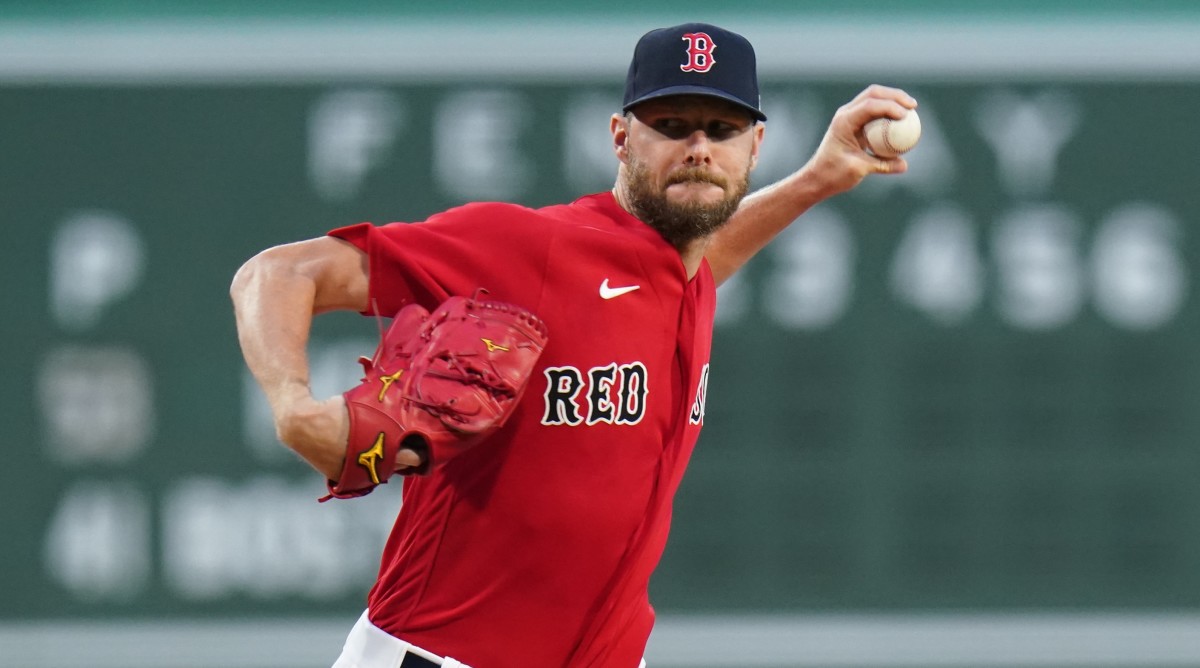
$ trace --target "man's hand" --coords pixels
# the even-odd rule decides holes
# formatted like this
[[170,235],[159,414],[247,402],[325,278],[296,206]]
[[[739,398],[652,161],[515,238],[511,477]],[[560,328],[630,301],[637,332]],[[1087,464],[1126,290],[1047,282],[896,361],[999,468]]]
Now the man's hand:
[[801,171],[814,180],[822,199],[853,189],[868,175],[874,173],[904,173],[907,169],[907,163],[902,157],[890,158],[876,157],[867,151],[862,128],[872,120],[881,117],[901,119],[909,109],[916,109],[917,101],[900,89],[877,85],[871,85],[837,110],[820,145]]

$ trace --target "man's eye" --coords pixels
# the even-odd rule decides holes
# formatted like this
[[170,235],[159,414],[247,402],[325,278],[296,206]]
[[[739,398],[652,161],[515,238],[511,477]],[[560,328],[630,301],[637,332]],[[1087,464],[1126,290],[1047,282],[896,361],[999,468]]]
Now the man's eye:
[[740,128],[735,125],[723,122],[715,122],[710,124],[706,131],[710,138],[715,139],[727,139],[735,136],[740,132]]
[[697,130],[702,130],[710,139],[718,141],[729,139],[738,135],[742,130],[741,126],[724,121],[712,121],[705,123],[697,124],[686,119],[675,117],[663,117],[653,121],[652,127],[660,133],[669,138],[674,139],[684,138]]
[[663,118],[654,122],[653,126],[657,131],[670,138],[678,138],[686,136],[691,130],[689,125],[683,119],[675,118]]

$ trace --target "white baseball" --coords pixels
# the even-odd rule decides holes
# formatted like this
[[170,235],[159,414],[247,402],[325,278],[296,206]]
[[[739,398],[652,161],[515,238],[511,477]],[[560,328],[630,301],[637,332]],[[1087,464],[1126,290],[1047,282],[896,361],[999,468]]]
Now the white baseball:
[[921,123],[916,110],[910,110],[902,119],[898,120],[885,117],[872,120],[864,126],[864,136],[870,150],[877,156],[883,158],[894,158],[912,149],[917,143],[921,134]]

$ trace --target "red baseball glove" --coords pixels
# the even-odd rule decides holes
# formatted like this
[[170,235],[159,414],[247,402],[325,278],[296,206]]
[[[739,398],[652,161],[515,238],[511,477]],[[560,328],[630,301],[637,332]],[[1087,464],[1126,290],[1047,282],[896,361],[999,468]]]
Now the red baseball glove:
[[532,371],[548,340],[545,326],[536,316],[515,305],[455,296],[447,300],[431,314],[419,305],[408,305],[399,311],[371,360],[360,358],[365,374],[360,385],[344,393],[350,419],[350,436],[340,480],[329,482],[330,498],[350,498],[366,495],[396,472],[395,456],[402,447],[422,454],[422,466],[400,470],[400,474],[425,474],[479,443],[505,423],[523,394]]

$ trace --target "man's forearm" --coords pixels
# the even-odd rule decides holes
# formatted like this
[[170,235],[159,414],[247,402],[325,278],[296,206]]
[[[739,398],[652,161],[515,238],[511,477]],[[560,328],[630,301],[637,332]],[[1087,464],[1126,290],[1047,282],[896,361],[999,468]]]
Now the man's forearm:
[[315,401],[311,393],[306,349],[311,328],[316,288],[312,279],[294,271],[285,263],[261,256],[250,261],[239,270],[231,288],[240,345],[247,365],[264,392],[272,409],[279,438],[321,473],[334,479],[340,470],[344,451],[344,438],[338,439],[349,428],[344,422],[344,405],[339,405],[340,397],[324,402]]
[[727,279],[790,224],[816,204],[828,197],[828,185],[820,181],[811,169],[803,169],[746,197],[730,220],[712,236],[705,254],[718,285]]

